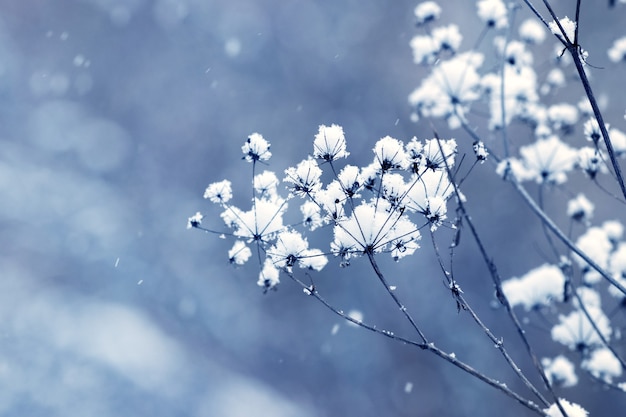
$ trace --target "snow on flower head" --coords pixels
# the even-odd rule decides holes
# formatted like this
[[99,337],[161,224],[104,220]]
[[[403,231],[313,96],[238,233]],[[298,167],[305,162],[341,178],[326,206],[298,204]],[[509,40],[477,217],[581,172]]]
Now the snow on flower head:
[[613,45],[607,52],[610,60],[615,63],[626,60],[626,35],[614,41]]
[[332,181],[325,189],[321,190],[316,194],[315,199],[317,204],[322,207],[326,215],[326,220],[336,222],[344,218],[345,214],[344,207],[347,197],[345,193],[345,190],[339,182],[340,181]]
[[534,19],[527,19],[520,25],[519,30],[519,35],[522,40],[527,43],[532,44],[539,44],[543,42],[546,36],[544,28],[541,24]]
[[[552,328],[551,335],[553,340],[566,346],[572,350],[585,351],[592,348],[603,346],[604,343],[587,317],[585,313],[581,310],[575,310],[566,316],[563,315],[559,316],[559,323]],[[609,340],[612,334],[612,330],[609,320],[600,308],[592,306],[586,306],[587,311],[605,340]]]
[[565,33],[567,39],[563,37],[563,34],[556,21],[551,21],[548,26],[551,32],[559,38],[564,41],[574,42],[576,26],[576,22],[573,21],[566,16],[558,20]]
[[270,258],[266,258],[262,269],[259,274],[259,277],[257,283],[258,286],[263,287],[264,291],[265,292],[276,287],[280,283],[279,274],[279,270],[274,266],[272,261]]
[[270,151],[270,144],[265,140],[261,134],[257,133],[252,133],[248,138],[242,147],[242,151],[245,159],[249,162],[259,161],[265,161],[270,159],[272,155]]
[[[610,254],[613,249],[613,243],[603,228],[597,227],[591,227],[582,235],[576,240],[576,246],[598,265],[605,270],[608,266]],[[584,259],[573,253],[573,259],[583,271],[583,276],[585,283],[590,284],[596,283],[601,280],[601,276],[596,270],[591,268]]]
[[458,50],[462,41],[462,36],[457,25],[451,24],[450,25],[437,27],[432,32],[432,38],[440,51],[448,51],[455,54]]
[[415,175],[412,182],[408,187],[405,198],[406,202],[406,208],[412,211],[423,214],[435,229],[446,217],[447,210],[446,201],[454,191],[446,171],[440,171],[427,170],[419,175]]
[[201,225],[203,217],[204,217],[200,212],[196,212],[196,214],[188,218],[187,227],[187,229],[199,227]]
[[410,42],[410,46],[413,52],[414,64],[431,64],[435,62],[438,54],[440,51],[440,45],[432,36],[426,35],[415,35]]
[[[595,118],[590,118],[584,123],[583,132],[586,139],[591,142],[597,144],[601,137],[601,133],[599,125]],[[607,127],[608,129],[608,124]]]
[[518,159],[514,158],[506,158],[499,162],[496,168],[496,173],[501,177],[506,180],[513,179],[517,181],[526,181],[534,178],[534,173],[527,169],[523,162]]
[[229,261],[231,264],[242,265],[249,259],[252,253],[248,246],[242,241],[236,240],[232,248],[228,252]]
[[613,379],[621,376],[622,372],[622,367],[620,362],[610,350],[604,347],[592,351],[589,357],[582,362],[581,367],[586,370],[596,377],[606,382],[611,383]]
[[307,249],[301,253],[301,256],[299,260],[299,266],[302,268],[318,271],[322,270],[328,262],[328,258],[323,254],[321,250],[317,249]]
[[499,0],[480,0],[477,4],[478,11],[477,11],[479,18],[488,26],[500,29],[508,27],[507,8],[503,1]]
[[272,199],[277,196],[277,186],[279,182],[278,179],[274,173],[270,171],[264,171],[264,172],[255,176],[253,180],[253,185],[255,190],[259,196],[265,197],[271,200]]
[[452,168],[454,164],[457,144],[455,139],[443,140],[438,139],[434,139],[426,140],[422,151],[423,153],[422,163],[426,169],[437,170],[446,170],[446,164],[448,168]]
[[454,127],[458,127],[459,118],[463,118],[469,109],[471,103],[480,98],[481,79],[477,70],[482,64],[484,58],[481,54],[473,52],[466,52],[455,56],[445,61],[441,61],[433,70],[431,74],[423,80],[420,86],[409,95],[409,104],[413,106],[419,116],[428,117],[445,117]]
[[338,125],[333,124],[330,126],[320,125],[319,130],[314,139],[314,157],[328,161],[333,161],[337,159],[346,157],[350,154],[346,150],[346,143],[343,128]]
[[358,192],[360,191],[362,187],[364,182],[358,167],[350,165],[346,165],[340,172],[337,177],[347,197],[354,198],[359,196]]
[[566,103],[552,105],[548,109],[548,119],[552,125],[553,129],[562,130],[569,132],[578,120],[578,110],[576,106]]
[[574,366],[565,356],[559,355],[553,359],[547,358],[542,358],[541,363],[547,376],[553,386],[571,387],[577,385],[578,379],[575,373]]
[[300,206],[300,210],[302,214],[303,218],[302,222],[305,227],[312,231],[323,225],[324,222],[320,213],[320,206],[313,201],[307,200]]
[[423,25],[434,20],[438,19],[441,13],[441,8],[436,2],[432,1],[426,1],[417,5],[414,10],[414,13],[417,19],[417,25]]
[[228,207],[221,215],[226,225],[234,229],[234,235],[246,239],[264,242],[270,240],[273,235],[283,229],[283,214],[287,206],[282,200],[271,201],[255,198],[254,202],[253,209],[245,212],[235,207]]
[[[619,156],[623,156],[626,152],[626,134],[619,130],[615,128],[610,128],[608,132],[612,144],[615,152]],[[604,142],[602,142],[602,143],[604,147]]]
[[408,159],[403,146],[402,142],[389,136],[386,136],[377,142],[373,150],[375,156],[375,160],[381,173],[396,169],[406,169],[408,166]]
[[568,202],[567,215],[574,220],[582,222],[588,222],[593,215],[594,207],[593,203],[590,201],[582,194],[578,194],[576,198],[572,199]]
[[552,136],[547,139],[538,140],[533,144],[521,147],[520,152],[525,166],[529,171],[534,179],[539,183],[555,183],[560,184],[566,181],[566,173],[572,169],[576,160],[577,154],[575,150],[564,143],[556,136]]
[[208,186],[205,190],[204,194],[204,198],[209,200],[214,203],[227,203],[232,197],[232,193],[231,182],[227,180],[222,181],[213,183]]
[[525,44],[519,41],[508,41],[503,37],[496,37],[494,40],[494,44],[500,56],[503,56],[506,64],[519,69],[526,67],[531,66],[533,62],[533,56],[526,48]]
[[273,262],[275,267],[280,268],[286,268],[289,270],[299,261],[308,248],[308,242],[299,232],[293,231],[285,231],[278,234],[275,244],[267,251],[268,255]]
[[472,147],[475,154],[476,158],[480,163],[484,163],[486,160],[489,154],[483,142],[478,140],[473,143]]
[[545,264],[530,271],[520,278],[514,278],[504,281],[502,285],[502,290],[512,306],[523,305],[527,311],[543,305],[547,305],[554,300],[562,300],[565,288],[565,277],[561,269],[554,265]]
[[[336,255],[346,259],[366,253],[379,253],[385,251],[392,251],[399,248],[410,253],[417,247],[414,243],[421,237],[419,231],[413,223],[396,211],[390,213],[383,210],[379,211],[374,205],[363,203],[355,208],[350,217],[334,227],[334,240],[331,246],[331,251]],[[402,251],[394,251],[391,256],[400,257]]]
[[316,160],[310,158],[300,162],[295,168],[291,167],[285,170],[286,177],[282,180],[292,184],[291,191],[294,195],[301,196],[312,195],[319,191],[321,187],[320,179],[322,172],[317,163]]
[[[578,404],[568,402],[568,401],[561,398],[560,397],[559,401],[564,410],[567,414],[568,417],[588,417],[588,412]],[[550,406],[542,411],[546,412],[548,417],[564,417],[557,404],[555,403]]]
[[[535,71],[530,67],[515,67],[511,65],[506,65],[504,69],[506,82],[504,85],[504,94],[501,94],[502,90],[501,75],[494,73],[486,74],[481,80],[481,86],[488,95],[490,112],[491,116],[489,123],[490,130],[501,129],[504,125],[508,125],[515,118],[519,118],[527,120],[535,120],[538,122],[541,115],[540,109],[537,105],[539,98],[537,91],[537,77]],[[504,96],[504,116],[502,113],[502,99]]]
[[605,173],[609,171],[603,161],[603,157],[598,149],[590,147],[582,147],[577,152],[577,157],[576,166],[582,170],[590,179],[594,179],[599,172]]

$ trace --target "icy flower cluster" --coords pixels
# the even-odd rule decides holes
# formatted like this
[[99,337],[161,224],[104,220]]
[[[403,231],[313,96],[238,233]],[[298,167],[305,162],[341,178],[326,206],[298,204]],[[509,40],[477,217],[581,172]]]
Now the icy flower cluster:
[[[287,201],[279,195],[278,188],[280,182],[277,176],[270,170],[252,176],[252,184],[254,195],[250,209],[244,210],[230,203],[233,196],[231,182],[227,180],[212,183],[205,189],[204,198],[219,205],[223,210],[220,216],[227,227],[232,231],[228,233],[236,239],[228,254],[229,262],[236,265],[243,265],[253,256],[249,245],[254,245],[259,259],[264,258],[258,280],[258,284],[267,290],[275,287],[279,282],[279,273],[281,269],[288,271],[295,265],[305,269],[321,270],[327,262],[327,258],[320,250],[309,248],[307,240],[298,232],[284,224],[284,215],[288,207]],[[286,182],[291,178],[298,178],[299,183],[295,185],[300,192],[305,194],[315,189],[317,179],[321,171],[314,160],[307,160],[287,173]],[[271,158],[270,145],[258,132],[248,137],[242,148],[245,160],[253,164],[254,173],[257,161],[267,161]],[[188,227],[204,229],[202,223],[204,216],[199,212],[188,219]],[[328,134],[327,146],[333,148],[336,154],[341,153],[341,146],[338,137]],[[315,213],[311,213],[309,222],[314,223]]]
[[[322,126],[315,138],[313,155],[316,159],[307,158],[296,166],[286,170],[286,179],[292,196],[305,198],[301,210],[304,216],[303,224],[310,225],[311,231],[324,223],[333,227],[333,237],[330,248],[332,254],[341,258],[341,264],[347,266],[351,258],[367,254],[388,253],[397,260],[413,253],[419,246],[420,228],[429,225],[433,231],[444,222],[447,214],[447,201],[454,191],[448,174],[455,161],[456,141],[432,139],[422,142],[414,138],[406,144],[399,140],[388,136],[382,138],[373,146],[373,161],[366,166],[358,167],[349,164],[339,168],[336,161],[348,155],[342,128],[334,125],[330,127]],[[327,166],[335,177],[328,184],[322,184],[322,166]],[[411,213],[417,215],[417,221],[410,218]]]
[[[573,253],[574,265],[567,258],[558,265],[545,264],[532,270],[520,278],[513,278],[503,282],[502,289],[512,307],[523,305],[526,311],[542,309],[543,314],[551,314],[556,306],[569,306],[567,313],[558,314],[550,332],[553,340],[573,351],[583,353],[579,368],[608,384],[622,375],[622,365],[607,345],[614,336],[620,338],[619,332],[616,334],[610,319],[602,308],[602,299],[599,292],[602,276],[582,258]],[[622,242],[623,226],[617,221],[607,221],[601,226],[589,227],[575,242],[578,247],[598,265],[612,275],[617,282],[626,283],[626,243]],[[561,355],[553,359],[543,358],[542,363],[547,377],[553,384],[567,387],[576,385],[578,381],[573,364],[565,356]],[[575,289],[574,295],[569,285],[576,264],[585,285]],[[581,211],[587,210],[584,203],[570,201],[567,213],[574,217]],[[620,289],[611,285],[608,292],[624,301],[625,295]],[[577,205],[584,206],[580,210],[571,208]],[[583,199],[581,194],[575,201]]]
[[[381,139],[374,145],[372,163],[362,167],[347,164],[341,168],[336,164],[348,155],[343,127],[336,125],[321,125],[313,141],[312,155],[284,171],[282,182],[287,187],[289,194],[286,198],[281,197],[278,188],[281,182],[274,172],[266,171],[252,176],[254,195],[251,208],[244,210],[230,203],[233,197],[231,181],[225,180],[213,183],[205,189],[204,197],[222,208],[221,218],[236,241],[228,253],[230,263],[241,266],[253,257],[252,245],[261,264],[258,284],[266,289],[274,288],[279,282],[280,271],[291,273],[294,266],[320,271],[329,260],[323,251],[309,247],[307,238],[294,226],[286,225],[284,219],[289,200],[299,196],[302,221],[298,224],[306,230],[313,231],[327,225],[333,228],[328,253],[340,257],[342,265],[347,266],[352,257],[387,252],[396,260],[412,254],[419,248],[420,229],[428,225],[433,231],[443,224],[447,216],[447,201],[454,191],[448,175],[455,164],[456,142],[452,139],[446,140],[430,139],[423,142],[413,138],[407,143],[388,136]],[[270,159],[269,144],[259,133],[253,133],[241,147],[245,160],[252,163],[254,173],[257,162]],[[202,223],[204,216],[199,212],[188,219],[188,228],[204,229]],[[327,184],[323,183],[323,167],[327,167],[334,178]],[[478,145],[477,158],[484,160],[488,153]]]

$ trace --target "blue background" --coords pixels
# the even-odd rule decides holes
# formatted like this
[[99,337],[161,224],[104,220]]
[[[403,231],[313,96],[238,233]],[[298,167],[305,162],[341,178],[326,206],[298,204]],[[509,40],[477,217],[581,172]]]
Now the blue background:
[[[220,227],[217,209],[201,198],[206,184],[226,178],[232,180],[240,203],[249,196],[250,165],[241,160],[240,147],[248,134],[259,131],[271,142],[274,154],[269,167],[278,173],[310,154],[318,125],[336,123],[344,127],[353,164],[368,164],[375,141],[382,136],[431,138],[429,123],[411,123],[407,96],[428,72],[413,65],[409,41],[414,34],[413,1],[193,0],[1,0],[0,5],[0,387],[1,416],[295,416],[472,416],[531,415],[511,400],[433,356],[345,324],[288,281],[265,296],[256,285],[256,265],[235,269],[228,265],[226,253],[232,243],[185,228],[186,218],[199,210],[207,214],[206,227]],[[486,337],[456,307],[446,290],[426,237],[418,254],[397,264],[385,259],[380,264],[426,333],[439,346],[520,392],[525,392]],[[499,180],[486,163],[465,183],[468,205],[503,276],[517,276],[544,262],[546,247],[538,224],[513,191]],[[361,311],[366,321],[412,338],[410,330],[363,260],[344,270],[333,260],[316,279],[317,289],[340,309]],[[593,79],[604,96],[620,85],[620,93],[609,97],[606,114],[623,130],[623,68],[611,66],[604,51],[623,32],[624,8],[611,13],[603,1],[585,11],[583,38],[599,76]],[[494,289],[474,245],[466,233],[454,262],[458,281],[491,329],[502,337],[522,366],[531,369],[503,312],[489,307]],[[582,379],[584,387],[558,392],[597,415],[626,406],[624,399]],[[463,50],[473,44],[482,27],[474,13],[474,2],[444,1],[443,21],[457,23],[465,36]],[[541,356],[555,355],[557,347],[545,341],[548,332],[531,328]],[[597,218],[620,218],[612,206],[597,206]],[[557,193],[552,212],[564,213],[565,193]],[[563,96],[578,100],[583,92],[574,84]],[[455,131],[463,152],[470,150],[470,139]],[[552,61],[537,55],[538,68],[548,71]],[[512,139],[516,147],[528,140],[527,130]],[[442,136],[451,136],[442,122],[436,122]],[[571,145],[582,146],[585,140],[578,134]],[[444,229],[441,244],[445,247],[450,237]],[[558,4],[565,14],[573,15],[568,5]],[[497,62],[489,51],[486,66]],[[493,140],[483,123],[480,133]],[[553,50],[551,38],[542,50]],[[518,19],[531,16],[525,9]]]

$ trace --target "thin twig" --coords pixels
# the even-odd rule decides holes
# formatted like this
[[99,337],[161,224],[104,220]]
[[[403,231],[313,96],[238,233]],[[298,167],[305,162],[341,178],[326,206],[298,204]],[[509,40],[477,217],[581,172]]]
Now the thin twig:
[[432,342],[428,343],[420,343],[394,334],[393,332],[377,328],[376,326],[368,324],[347,315],[341,310],[333,306],[320,295],[317,289],[313,286],[309,286],[296,277],[291,273],[287,273],[291,279],[302,287],[306,294],[311,296],[321,303],[332,312],[342,318],[360,327],[393,340],[417,347],[423,350],[426,350],[445,360],[460,369],[500,391],[520,404],[539,415],[544,416],[548,415],[537,404],[523,397],[509,388],[505,384],[487,376],[464,362],[457,359],[455,354],[446,352],[437,347]]
[[584,260],[589,266],[600,274],[604,278],[626,295],[626,287],[613,278],[610,273],[605,270],[589,257],[589,256],[576,246],[576,244],[569,239],[543,210],[536,203],[517,179],[513,178],[510,178],[510,182],[533,211],[552,232],[571,250]]

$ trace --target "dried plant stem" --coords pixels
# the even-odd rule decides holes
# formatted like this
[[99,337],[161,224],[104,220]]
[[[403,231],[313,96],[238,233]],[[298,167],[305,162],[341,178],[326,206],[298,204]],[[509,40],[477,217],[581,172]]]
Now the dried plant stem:
[[515,373],[526,386],[546,407],[550,404],[544,397],[528,379],[515,362],[506,349],[502,338],[497,338],[483,322],[470,305],[463,295],[463,293],[457,283],[444,268],[440,253],[433,234],[431,233],[432,242],[438,261],[456,302],[460,310],[467,311],[475,322],[482,330],[502,355],[507,363]]
[[511,178],[510,181],[519,194],[534,212],[541,220],[545,226],[549,229],[571,250],[586,262],[589,266],[600,274],[604,278],[617,288],[623,293],[626,294],[626,288],[614,278],[610,274],[594,261],[585,253],[577,247],[575,243],[567,236],[537,204],[522,185],[515,178]]
[[372,251],[367,251],[368,259],[372,267],[378,278],[385,288],[387,292],[391,297],[405,317],[418,334],[424,343],[429,343],[426,337],[417,324],[407,309],[392,290],[389,285],[385,277],[382,273],[377,263]]
[[484,382],[513,399],[523,406],[541,416],[547,416],[541,407],[508,388],[505,384],[487,376],[464,362],[456,358],[456,355],[444,351],[437,347],[432,343],[418,342],[396,335],[392,332],[377,327],[355,319],[346,314],[341,310],[335,307],[322,297],[316,288],[308,285],[287,271],[288,275],[291,279],[302,287],[306,294],[314,298],[332,312],[342,318],[360,327],[393,340],[410,345],[414,346],[432,353],[448,362],[472,376]]
[[[561,410],[564,416],[568,417],[560,404],[558,397],[554,391],[544,371],[542,366],[535,353],[517,316],[502,289],[502,280],[495,264],[492,259],[488,254],[484,245],[480,237],[466,208],[457,185],[451,175],[450,168],[446,159],[444,157],[444,163],[456,196],[458,207],[463,218],[470,228],[472,236],[478,246],[484,261],[488,268],[493,282],[496,289],[496,295],[499,301],[505,308],[532,361],[546,388]],[[441,144],[436,131],[435,136],[441,152],[442,152]],[[544,402],[546,401],[540,394],[539,396]]]
[[[577,0],[576,9],[576,23],[575,38],[570,40],[550,4],[549,0],[542,0],[552,18],[561,32],[562,36],[556,36],[570,54],[576,67],[580,81],[584,89],[591,106],[602,135],[603,140],[607,150],[615,175],[623,196],[626,200],[626,187],[620,166],[605,123],[584,68],[584,63],[581,57],[581,48],[578,42],[578,38],[579,18],[581,2]],[[529,0],[522,0],[543,23],[547,28],[550,25]],[[596,147],[599,145],[595,143]]]

